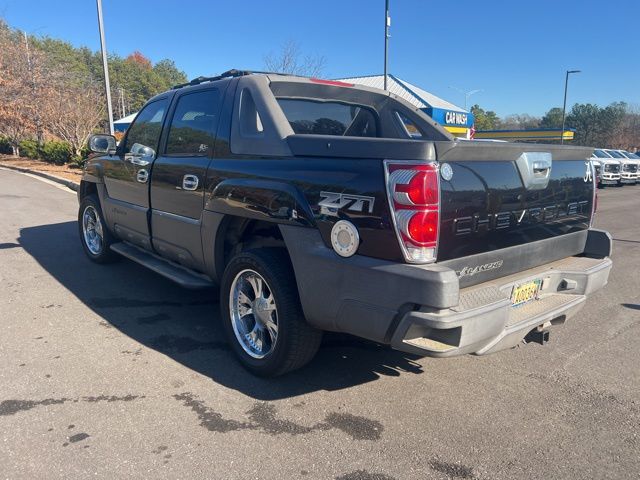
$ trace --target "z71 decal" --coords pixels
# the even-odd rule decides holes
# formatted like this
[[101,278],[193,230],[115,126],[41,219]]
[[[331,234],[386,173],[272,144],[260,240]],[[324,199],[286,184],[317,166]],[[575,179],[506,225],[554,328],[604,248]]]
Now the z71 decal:
[[321,191],[320,193],[321,199],[318,204],[321,208],[320,213],[327,215],[336,215],[338,210],[345,208],[348,210],[356,212],[365,212],[372,213],[374,205],[375,199],[374,197],[363,196],[351,194]]

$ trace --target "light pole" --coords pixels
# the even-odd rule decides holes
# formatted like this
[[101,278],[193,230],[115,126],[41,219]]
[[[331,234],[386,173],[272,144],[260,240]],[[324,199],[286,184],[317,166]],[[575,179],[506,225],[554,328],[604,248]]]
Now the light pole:
[[101,0],[97,0],[98,21],[99,25],[100,38],[105,84],[109,122],[110,134],[114,136],[113,113],[111,99],[111,95],[109,77],[107,58],[107,52],[103,24],[102,5]]
[[464,95],[465,100],[464,107],[465,111],[468,111],[467,107],[468,107],[468,98],[474,94],[484,91],[481,89],[476,89],[468,91],[465,91],[461,89],[454,86],[449,86],[449,88],[451,88],[459,92]]
[[121,118],[124,118],[126,115],[125,104],[124,93],[124,89],[121,87],[119,87],[118,92],[119,92],[120,100],[121,114]]
[[388,51],[389,29],[391,21],[389,14],[389,0],[385,0],[385,33],[384,56],[384,90],[387,90],[388,86],[388,75],[387,71],[388,61]]
[[565,119],[566,113],[566,105],[567,97],[568,81],[569,75],[575,73],[580,73],[580,70],[567,70],[565,80],[564,97],[563,108],[562,119],[561,140],[561,144],[565,143],[564,142]]

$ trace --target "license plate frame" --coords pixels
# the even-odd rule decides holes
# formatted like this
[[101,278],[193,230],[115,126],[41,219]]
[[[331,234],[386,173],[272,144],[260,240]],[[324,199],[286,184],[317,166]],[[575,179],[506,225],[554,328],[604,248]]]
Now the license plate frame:
[[517,307],[538,299],[542,284],[542,279],[535,279],[513,286],[511,293],[511,297],[512,307]]

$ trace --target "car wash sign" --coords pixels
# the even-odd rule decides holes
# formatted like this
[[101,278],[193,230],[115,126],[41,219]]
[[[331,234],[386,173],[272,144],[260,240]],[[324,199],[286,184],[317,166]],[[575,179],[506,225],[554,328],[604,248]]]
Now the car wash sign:
[[445,123],[448,124],[460,126],[466,126],[468,119],[468,114],[459,112],[450,111],[446,111],[445,116]]
[[430,108],[425,112],[428,114],[439,124],[445,126],[459,127],[470,128],[475,121],[472,113],[461,111],[457,111],[435,108]]

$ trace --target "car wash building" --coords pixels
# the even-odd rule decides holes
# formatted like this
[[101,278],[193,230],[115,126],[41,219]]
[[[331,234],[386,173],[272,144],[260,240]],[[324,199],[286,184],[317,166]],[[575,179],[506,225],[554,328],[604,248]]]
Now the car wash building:
[[118,120],[114,121],[114,130],[117,132],[125,133],[129,126],[133,121],[138,112],[134,113],[126,116]]
[[[470,138],[470,132],[474,122],[473,114],[414,85],[393,75],[388,75],[387,90],[407,101],[424,112],[455,136],[466,138]],[[337,79],[344,82],[376,88],[384,89],[384,75],[369,76],[345,78]]]

